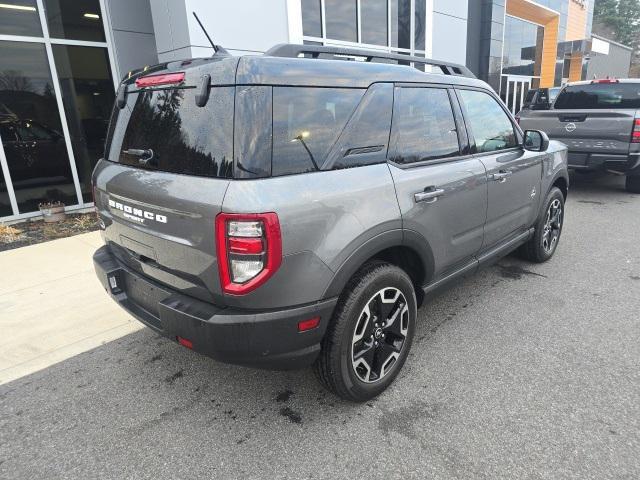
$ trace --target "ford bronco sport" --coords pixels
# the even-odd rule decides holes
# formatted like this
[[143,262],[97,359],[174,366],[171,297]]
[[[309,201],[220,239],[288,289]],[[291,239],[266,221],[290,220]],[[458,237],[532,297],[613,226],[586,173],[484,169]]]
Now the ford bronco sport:
[[640,193],[640,79],[601,79],[567,84],[558,95],[551,110],[543,111],[531,109],[523,109],[517,116],[523,128],[539,129],[545,131],[551,138],[559,140],[568,146],[568,157],[569,167],[579,172],[598,170],[609,170],[626,175],[626,190],[633,193]]
[[[416,328],[417,308],[427,293],[520,247],[527,259],[542,263],[555,253],[561,233],[568,182],[565,147],[536,131],[522,132],[494,92],[462,66],[401,55],[316,46],[280,45],[259,56],[232,57],[219,52],[210,58],[170,62],[128,76],[119,87],[104,156],[93,173],[95,202],[105,243],[93,256],[98,278],[116,302],[150,328],[188,348],[226,362],[266,368],[291,368],[313,365],[322,384],[343,398],[361,402],[380,393],[393,381],[406,360]],[[443,74],[426,73],[406,65],[410,62],[441,69]]]

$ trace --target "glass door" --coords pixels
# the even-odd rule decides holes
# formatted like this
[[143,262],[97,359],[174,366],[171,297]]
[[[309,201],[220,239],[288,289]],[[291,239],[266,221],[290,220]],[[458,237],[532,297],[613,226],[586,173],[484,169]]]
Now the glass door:
[[503,76],[501,87],[501,97],[503,101],[512,114],[517,114],[521,109],[528,92],[531,87],[532,80],[531,77],[508,75],[509,76]]
[[109,118],[115,94],[114,67],[109,37],[106,33],[101,0],[13,0],[7,4],[0,3],[0,220],[11,220],[37,216],[39,203],[61,201],[69,210],[91,206],[91,173],[102,152]]

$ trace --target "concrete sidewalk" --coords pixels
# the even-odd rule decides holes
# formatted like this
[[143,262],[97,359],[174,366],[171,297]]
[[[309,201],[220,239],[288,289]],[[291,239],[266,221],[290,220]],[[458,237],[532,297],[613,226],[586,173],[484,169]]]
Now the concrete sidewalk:
[[0,384],[5,383],[34,372],[142,328],[141,324],[128,315],[109,298],[95,276],[91,256],[102,243],[100,232],[93,232],[0,253]]

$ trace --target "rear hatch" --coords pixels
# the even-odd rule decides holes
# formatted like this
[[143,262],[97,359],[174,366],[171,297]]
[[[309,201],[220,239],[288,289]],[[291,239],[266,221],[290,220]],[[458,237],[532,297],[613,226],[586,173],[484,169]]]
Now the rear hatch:
[[553,139],[559,140],[566,144],[571,152],[585,152],[615,155],[624,155],[628,154],[637,111],[640,107],[640,83],[609,81],[605,83],[594,81],[594,83],[570,85],[564,88],[558,96],[551,111],[529,111],[521,115],[520,120],[522,128],[543,130]]
[[[120,93],[123,108],[115,106],[109,129],[104,160],[99,163],[94,173],[96,207],[105,223],[105,238],[115,255],[130,267],[176,290],[206,301],[222,301],[218,272],[214,231],[216,215],[220,212],[233,167],[233,134],[235,75],[238,58],[228,57],[213,58],[166,63],[126,79],[126,98]],[[203,78],[211,78],[208,100],[204,106],[197,106],[196,97],[202,92]],[[142,86],[151,79],[152,86]]]

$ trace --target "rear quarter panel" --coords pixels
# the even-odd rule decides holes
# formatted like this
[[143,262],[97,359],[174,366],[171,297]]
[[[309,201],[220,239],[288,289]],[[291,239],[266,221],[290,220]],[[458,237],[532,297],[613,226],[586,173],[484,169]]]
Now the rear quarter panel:
[[256,290],[240,297],[227,296],[226,304],[247,308],[277,308],[309,303],[320,300],[335,274],[350,256],[364,243],[380,234],[395,230],[399,245],[402,240],[400,212],[391,175],[386,163],[362,167],[254,180],[240,180],[231,182],[224,200],[223,211],[231,213],[253,213],[276,212],[279,218],[282,233],[283,261],[280,268],[269,281]]

